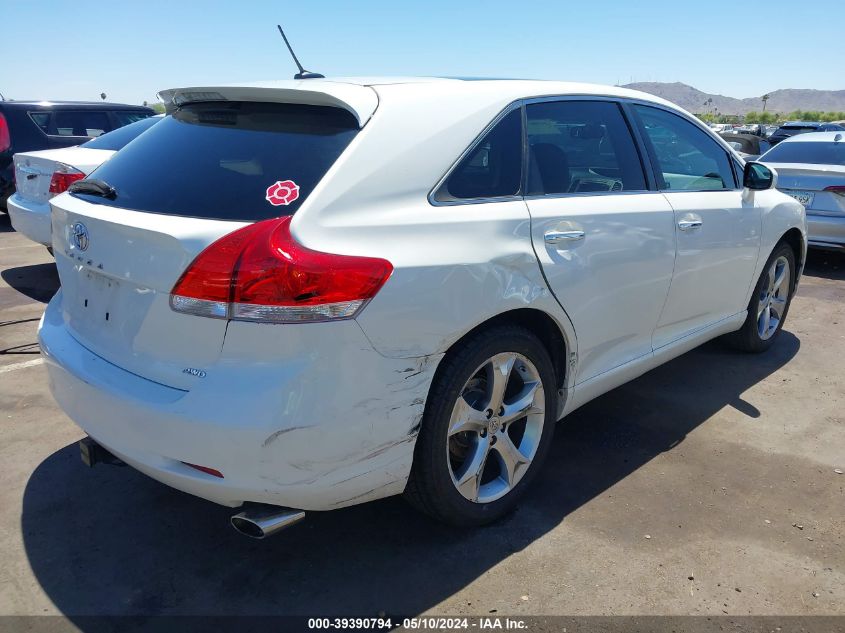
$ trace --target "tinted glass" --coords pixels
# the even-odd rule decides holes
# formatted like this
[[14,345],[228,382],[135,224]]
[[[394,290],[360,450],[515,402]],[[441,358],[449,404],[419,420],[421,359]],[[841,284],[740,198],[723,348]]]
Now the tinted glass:
[[149,117],[130,124],[105,134],[83,144],[82,147],[93,149],[99,149],[117,151],[121,149],[126,145],[161,119]]
[[112,113],[117,122],[118,126],[124,126],[147,118],[151,116],[150,111],[114,111]]
[[288,104],[226,102],[187,105],[161,120],[95,171],[90,177],[105,181],[117,190],[114,200],[82,194],[74,194],[91,202],[163,214],[247,221],[252,221],[293,214],[307,197],[357,133],[357,122],[349,112],[338,108]]
[[96,137],[111,130],[108,114],[104,111],[65,111],[59,110],[54,112],[48,133],[61,136],[79,136]]
[[30,112],[29,115],[31,119],[43,132],[47,133],[50,117],[50,112]]
[[563,101],[532,104],[527,106],[529,157],[528,194],[546,194],[631,191],[646,190],[646,185],[641,162],[629,129],[618,105],[610,102]]
[[799,163],[840,165],[845,166],[845,138],[839,142],[785,142],[777,145],[759,159],[762,162]]
[[521,178],[522,156],[521,110],[516,109],[499,121],[458,165],[435,197],[440,200],[459,199],[488,198],[516,195],[519,191]]
[[653,148],[658,184],[662,190],[681,191],[718,190],[736,188],[733,174],[726,151],[702,129],[681,117],[664,110],[636,104],[635,108],[640,118],[644,133]]

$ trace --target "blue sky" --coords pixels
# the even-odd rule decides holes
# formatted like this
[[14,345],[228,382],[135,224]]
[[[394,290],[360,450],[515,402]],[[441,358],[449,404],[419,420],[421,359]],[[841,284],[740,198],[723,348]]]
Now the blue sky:
[[839,24],[842,0],[817,0],[810,11],[796,11],[794,2],[771,1],[766,3],[724,2],[588,1],[574,2],[431,0],[425,2],[337,1],[191,0],[0,0],[0,59],[0,91],[8,98],[95,99],[104,91],[112,102],[154,101],[156,91],[169,87],[291,77],[295,69],[274,26],[281,21],[305,67],[328,75],[430,75],[546,78],[613,84],[633,81],[681,81],[705,91],[746,98],[779,88],[845,89],[845,38]]

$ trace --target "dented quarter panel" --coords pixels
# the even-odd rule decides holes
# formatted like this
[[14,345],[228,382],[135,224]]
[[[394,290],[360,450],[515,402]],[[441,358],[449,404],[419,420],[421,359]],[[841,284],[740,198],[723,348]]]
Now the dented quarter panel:
[[[410,470],[415,442],[430,382],[440,357],[435,355],[414,359],[390,359],[375,351],[355,321],[298,325],[276,325],[230,322],[220,359],[202,368],[206,375],[191,376],[187,391],[155,383],[110,364],[79,344],[62,325],[60,295],[48,307],[39,334],[50,378],[60,405],[88,434],[139,470],[171,486],[230,507],[250,501],[314,510],[326,510],[402,492]],[[212,467],[225,474],[222,480],[189,468],[184,462]]]

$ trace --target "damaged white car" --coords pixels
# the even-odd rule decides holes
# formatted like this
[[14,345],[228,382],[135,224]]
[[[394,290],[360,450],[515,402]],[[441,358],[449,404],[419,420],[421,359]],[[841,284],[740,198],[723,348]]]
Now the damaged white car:
[[328,510],[403,493],[420,509],[453,524],[477,526],[513,509],[546,457],[555,423],[578,406],[713,337],[726,334],[743,350],[763,351],[777,340],[807,252],[802,205],[775,189],[776,173],[760,164],[747,164],[693,116],[653,96],[618,88],[552,82],[439,79],[365,80],[307,80],[224,87],[196,87],[164,91],[169,115],[68,192],[52,199],[52,240],[62,287],[46,309],[39,335],[54,397],[88,435],[82,446],[88,463],[120,460],[170,486],[241,511],[232,523],[249,536],[264,537],[316,510]]

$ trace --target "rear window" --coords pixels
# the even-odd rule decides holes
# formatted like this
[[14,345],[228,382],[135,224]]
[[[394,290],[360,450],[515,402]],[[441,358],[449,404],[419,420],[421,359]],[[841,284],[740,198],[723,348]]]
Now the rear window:
[[256,221],[294,213],[353,139],[358,129],[356,120],[350,113],[339,108],[307,105],[236,102],[188,104],[157,123],[89,176],[106,182],[116,190],[116,198],[110,199],[84,194],[73,194],[88,201],[123,208],[164,214],[227,220]]
[[777,145],[759,159],[761,162],[792,163],[824,164],[845,166],[845,141],[839,142],[797,142],[789,141]]
[[153,125],[162,119],[149,117],[127,125],[111,132],[105,134],[83,144],[82,147],[93,149],[97,149],[117,151],[121,149]]

